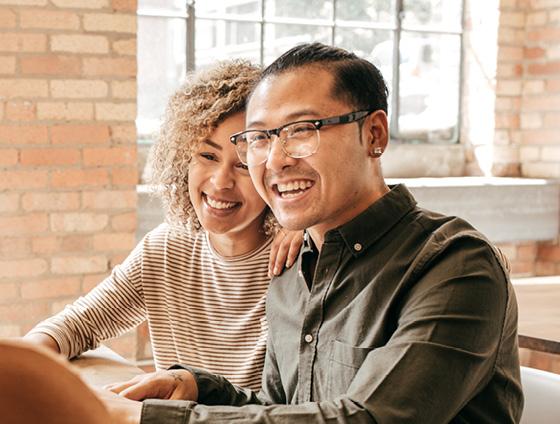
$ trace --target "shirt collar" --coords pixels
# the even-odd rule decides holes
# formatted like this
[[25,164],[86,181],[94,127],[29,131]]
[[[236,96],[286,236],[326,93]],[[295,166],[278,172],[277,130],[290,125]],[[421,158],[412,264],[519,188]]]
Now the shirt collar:
[[[363,212],[345,224],[335,229],[328,231],[325,236],[325,242],[334,241],[341,237],[354,256],[358,256],[394,226],[401,218],[412,210],[416,205],[416,201],[404,184],[390,186],[390,191],[371,205]],[[310,246],[309,241],[305,246]]]

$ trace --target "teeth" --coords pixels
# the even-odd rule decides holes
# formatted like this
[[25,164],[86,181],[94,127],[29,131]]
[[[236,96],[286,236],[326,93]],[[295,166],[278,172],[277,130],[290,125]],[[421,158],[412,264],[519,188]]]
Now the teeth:
[[234,202],[227,202],[214,200],[208,196],[206,196],[206,200],[209,205],[213,208],[218,209],[228,209],[233,207],[237,204]]
[[303,190],[312,186],[314,184],[310,181],[306,180],[301,180],[297,181],[293,181],[286,184],[277,184],[278,190],[281,193],[297,190]]

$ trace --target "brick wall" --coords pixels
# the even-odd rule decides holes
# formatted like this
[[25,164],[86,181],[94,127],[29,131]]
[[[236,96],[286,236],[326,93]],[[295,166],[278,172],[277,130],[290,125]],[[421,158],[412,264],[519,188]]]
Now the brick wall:
[[[22,335],[38,321],[56,312],[79,295],[86,292],[108,274],[110,269],[124,258],[135,244],[136,212],[136,133],[134,121],[136,114],[136,0],[1,0],[0,5],[0,337]],[[128,357],[134,357],[135,335],[130,335],[124,340],[118,340],[113,344],[118,351]]]
[[[560,0],[500,0],[500,15],[496,94],[496,127],[494,141],[493,174],[499,176],[518,176],[536,178],[560,178]],[[514,267],[522,275],[541,275],[560,274],[560,246],[557,240],[545,243],[523,244],[508,247]]]

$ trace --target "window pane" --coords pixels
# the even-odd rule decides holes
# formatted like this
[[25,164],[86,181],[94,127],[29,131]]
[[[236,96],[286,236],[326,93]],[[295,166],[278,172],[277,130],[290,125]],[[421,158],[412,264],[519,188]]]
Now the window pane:
[[400,45],[400,53],[401,59],[399,85],[399,137],[404,138],[435,142],[448,141],[454,141],[457,125],[459,101],[460,47],[460,37],[453,35],[421,35],[403,32]]
[[460,29],[462,20],[462,0],[404,0],[403,7],[404,12],[403,27],[420,26],[438,26],[451,27]]
[[260,4],[259,0],[224,1],[222,0],[204,0],[195,2],[196,16],[206,16],[214,14],[227,15],[227,14],[236,15],[245,15],[257,17],[260,17]]
[[138,74],[138,116],[137,125],[139,134],[144,135],[149,134],[158,129],[159,121],[163,114],[169,97],[176,89],[184,79],[185,71],[185,20],[177,18],[166,18],[146,17],[138,16],[138,23]]
[[337,0],[336,7],[336,17],[340,20],[363,21],[388,24],[393,23],[395,16],[395,0]]
[[269,64],[284,52],[298,44],[318,41],[325,44],[331,44],[331,28],[319,26],[283,24],[265,24],[264,49],[264,65]]
[[177,12],[182,14],[186,13],[186,0],[138,0],[138,9],[141,13],[142,11],[159,12]]
[[300,0],[266,0],[265,7],[265,17],[279,17],[302,18],[311,19],[309,18],[322,19],[332,19],[332,0],[308,0],[304,1]]
[[197,68],[203,67],[215,62],[217,60],[222,60],[230,58],[244,58],[256,63],[260,62],[260,24],[241,22],[235,22],[220,20],[210,20],[198,19],[196,25],[196,35],[195,60]]

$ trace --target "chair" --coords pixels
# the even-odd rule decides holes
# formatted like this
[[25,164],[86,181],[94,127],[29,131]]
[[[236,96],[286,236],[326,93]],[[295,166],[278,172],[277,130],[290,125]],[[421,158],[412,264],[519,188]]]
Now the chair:
[[525,367],[521,367],[521,377],[525,402],[523,413],[520,424],[556,424],[560,423],[560,375],[532,368]]

